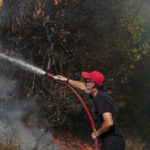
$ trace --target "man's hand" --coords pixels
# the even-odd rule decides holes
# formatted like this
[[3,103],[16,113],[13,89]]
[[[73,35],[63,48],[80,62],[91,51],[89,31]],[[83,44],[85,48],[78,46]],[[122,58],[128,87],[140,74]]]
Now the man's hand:
[[85,89],[85,86],[83,82],[70,79],[68,80],[69,79],[68,78],[61,75],[57,75],[56,78],[57,76],[57,80],[65,82],[67,82],[67,79],[68,81],[68,85],[69,84],[76,88],[83,90]]
[[98,136],[97,132],[95,128],[94,132],[91,133],[92,138],[94,139],[98,137],[99,135]]
[[57,75],[57,80],[63,81],[67,81],[68,78],[65,77],[60,75]]
[[94,133],[93,131],[91,135],[93,139],[94,139],[100,135],[106,132],[113,126],[113,122],[112,115],[110,112],[107,112],[103,114],[103,120],[104,120],[101,127],[96,131],[95,129]]

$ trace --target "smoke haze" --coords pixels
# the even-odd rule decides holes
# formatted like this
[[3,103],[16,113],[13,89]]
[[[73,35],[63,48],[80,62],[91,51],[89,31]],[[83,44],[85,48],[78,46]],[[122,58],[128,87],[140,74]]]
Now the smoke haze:
[[[48,147],[51,149],[57,150],[58,148],[59,147],[53,145],[49,140],[49,136],[53,136],[50,132],[46,132],[44,128],[44,121],[41,114],[40,110],[36,103],[31,100],[32,99],[19,100],[15,99],[15,93],[17,93],[15,86],[15,82],[7,79],[1,78],[0,79],[0,104],[1,102],[0,109],[0,133],[1,137],[5,138],[5,134],[8,133],[8,138],[13,140],[17,137],[19,137],[21,142],[23,142],[22,148],[25,150],[32,149],[38,146],[38,149],[44,149],[44,147]],[[4,99],[2,97],[4,93],[8,96],[8,100]],[[11,93],[12,95],[9,94]]]

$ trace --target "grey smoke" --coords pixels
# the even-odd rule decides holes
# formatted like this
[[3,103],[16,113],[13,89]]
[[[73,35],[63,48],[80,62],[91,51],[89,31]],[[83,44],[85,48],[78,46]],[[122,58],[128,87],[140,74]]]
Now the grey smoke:
[[[15,87],[15,82],[3,77],[0,77],[0,137],[5,137],[5,133],[7,133],[8,134],[10,139],[14,139],[14,137],[19,137],[24,144],[22,145],[22,149],[25,150],[30,150],[34,149],[37,145],[39,150],[43,149],[44,150],[45,148],[51,150],[59,150],[58,146],[53,144],[48,138],[51,134],[51,136],[53,135],[49,132],[46,132],[44,127],[44,123],[42,119],[42,114],[40,109],[34,100],[33,102],[31,97],[30,99],[19,100],[15,97],[15,93],[17,93]],[[30,127],[30,131],[27,130],[28,127],[26,123],[26,119],[30,122],[31,126]],[[9,96],[9,93],[12,93],[13,97]],[[8,99],[3,98],[6,97],[8,96]],[[39,126],[39,121],[41,124],[41,126]]]

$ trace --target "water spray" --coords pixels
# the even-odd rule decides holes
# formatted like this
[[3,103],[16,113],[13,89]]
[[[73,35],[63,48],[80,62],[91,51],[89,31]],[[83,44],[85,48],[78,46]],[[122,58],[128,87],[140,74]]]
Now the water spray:
[[26,62],[18,59],[12,58],[11,57],[4,55],[6,54],[0,53],[0,57],[4,58],[10,61],[11,62],[16,64],[23,68],[23,69],[34,72],[38,74],[45,74],[46,72],[39,68],[29,64],[29,63]]
[[[54,74],[48,73],[47,73],[41,69],[37,67],[33,66],[29,64],[24,61],[15,59],[7,56],[4,54],[0,54],[1,57],[6,59],[13,63],[15,63],[27,70],[32,71],[38,74],[41,74],[54,79],[57,80],[57,76],[52,75]],[[82,98],[81,97],[73,87],[65,82],[61,82],[64,84],[72,90],[79,100],[83,106],[90,120],[92,127],[93,131],[95,131],[95,127],[94,122],[90,113]],[[98,150],[98,141],[96,137],[95,142],[95,150]]]

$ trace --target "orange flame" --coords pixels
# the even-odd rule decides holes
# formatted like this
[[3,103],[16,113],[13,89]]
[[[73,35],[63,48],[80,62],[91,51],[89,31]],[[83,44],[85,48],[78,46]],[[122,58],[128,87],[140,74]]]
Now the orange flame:
[[49,15],[47,15],[45,22],[45,23],[49,21],[50,19]]
[[60,0],[55,0],[55,5],[56,5],[62,1]]
[[59,1],[55,0],[55,5],[59,4],[58,3],[58,2]]
[[2,6],[3,2],[3,0],[0,0],[0,6]]
[[65,136],[67,137],[63,137],[55,138],[51,135],[49,136],[49,140],[53,142],[53,143],[58,145],[62,150],[65,150],[69,148],[69,149],[74,150],[80,149],[81,150],[94,150],[93,146],[92,148],[88,143],[83,143],[78,139],[73,139],[72,135],[69,133],[68,132]]
[[21,23],[18,17],[17,16],[16,20],[18,23],[18,25],[21,25]]
[[30,132],[31,132],[31,124],[27,119],[26,123],[27,127],[27,131]]

